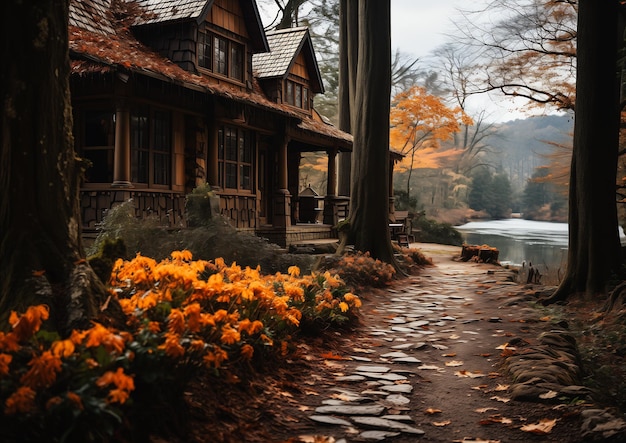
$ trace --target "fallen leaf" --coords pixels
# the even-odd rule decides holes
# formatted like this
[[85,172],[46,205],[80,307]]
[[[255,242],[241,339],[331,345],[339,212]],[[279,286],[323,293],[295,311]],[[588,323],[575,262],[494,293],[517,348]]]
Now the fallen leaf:
[[306,390],[303,392],[307,395],[314,395],[316,396],[321,395],[317,392],[312,390]]
[[310,409],[309,407],[305,405],[302,405],[298,407],[299,410],[304,412],[305,411],[311,410]]
[[557,419],[541,419],[538,423],[525,425],[520,428],[521,431],[528,432],[543,435],[550,433],[553,428],[557,424]]
[[491,407],[486,407],[484,408],[480,408],[475,410],[475,412],[479,413],[483,413],[487,412],[491,410],[498,410],[497,408]]
[[541,321],[547,322],[551,320],[551,317],[549,316],[545,316],[538,319]]
[[442,413],[442,410],[438,409],[431,408],[427,408],[425,411],[425,414],[434,415],[432,414]]
[[494,389],[494,391],[505,391],[509,389],[509,385],[507,385],[497,384],[497,385]]
[[439,427],[441,427],[449,425],[452,422],[449,420],[445,420],[447,421],[439,422],[432,422],[432,425]]
[[451,367],[455,367],[462,366],[464,363],[461,361],[456,361],[452,360],[454,361],[445,362],[445,366]]
[[554,391],[549,391],[547,392],[539,395],[539,398],[544,399],[550,399],[555,398],[558,394],[558,392]]
[[484,384],[476,386],[475,386],[470,389],[477,390],[482,390],[488,387],[488,385]]
[[450,353],[446,354],[442,354],[442,357],[454,357],[458,354],[454,353]]
[[511,424],[512,420],[505,417],[503,417],[499,415],[494,415],[480,421],[479,422],[480,425],[490,425],[495,423],[504,424]]
[[337,354],[333,354],[332,350],[328,352],[324,353],[321,354],[321,357],[325,359],[336,360],[342,360],[345,359],[341,356]]
[[491,356],[493,354],[489,353],[481,353],[483,354],[478,354],[479,356],[484,357],[486,358]]
[[460,337],[460,336],[456,334],[452,334],[449,338],[453,340],[461,338]]
[[440,368],[438,366],[434,365],[423,365],[418,367],[419,370],[439,370]]
[[490,398],[490,399],[502,402],[504,403],[508,403],[511,399],[510,398],[506,398],[497,396],[494,396]]
[[464,370],[460,370],[462,371],[457,371],[456,370],[455,375],[459,377],[464,377],[475,378],[484,377],[485,375],[479,371],[471,372],[473,371]]

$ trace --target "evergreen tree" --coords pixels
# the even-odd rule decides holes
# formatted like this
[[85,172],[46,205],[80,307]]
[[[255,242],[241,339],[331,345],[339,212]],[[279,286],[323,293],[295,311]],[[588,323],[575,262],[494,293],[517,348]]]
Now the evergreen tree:
[[512,193],[511,186],[508,176],[505,174],[497,174],[492,180],[491,191],[491,201],[489,202],[488,211],[491,217],[497,219],[510,217]]
[[488,211],[489,203],[491,200],[492,186],[493,176],[487,168],[481,168],[476,170],[476,171],[472,177],[472,182],[470,191],[468,197],[468,203],[470,208],[477,211]]

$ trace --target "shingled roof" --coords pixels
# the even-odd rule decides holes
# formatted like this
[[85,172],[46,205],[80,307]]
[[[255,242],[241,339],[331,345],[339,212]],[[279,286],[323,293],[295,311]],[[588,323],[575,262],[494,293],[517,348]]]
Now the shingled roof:
[[324,93],[323,84],[317,63],[308,28],[306,27],[296,27],[266,32],[267,40],[270,48],[270,52],[257,54],[253,54],[253,67],[255,75],[260,79],[281,78],[286,78],[298,54],[302,51],[307,62],[311,77],[311,84],[313,92],[318,93]]
[[143,7],[146,12],[151,13],[152,16],[147,18],[138,20],[137,24],[145,24],[190,19],[197,19],[205,17],[213,2],[206,0],[136,0]]
[[108,13],[112,0],[71,0],[69,23],[69,45],[71,60],[71,74],[81,76],[111,72],[130,72],[155,78],[187,88],[268,110],[294,119],[299,122],[298,127],[305,131],[309,131],[351,146],[352,136],[330,125],[308,118],[303,119],[301,115],[293,111],[289,106],[275,103],[266,98],[258,86],[249,91],[244,91],[213,82],[206,78],[187,71],[140,42],[125,28],[116,29],[116,24],[110,21]]

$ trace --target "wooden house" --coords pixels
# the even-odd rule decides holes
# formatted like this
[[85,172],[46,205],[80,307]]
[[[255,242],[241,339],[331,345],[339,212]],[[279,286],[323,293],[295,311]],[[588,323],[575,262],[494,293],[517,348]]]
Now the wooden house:
[[[132,198],[138,216],[155,215],[173,227],[185,225],[185,196],[201,184],[208,183],[219,200],[219,210],[237,229],[250,230],[284,247],[304,240],[333,237],[332,226],[348,214],[346,200],[336,196],[336,153],[351,150],[352,137],[323,121],[313,108],[313,97],[324,91],[308,29],[300,28],[265,33],[255,0],[72,0],[70,6],[70,55],[72,66],[70,84],[74,114],[75,145],[80,156],[90,162],[81,189],[83,232],[93,232],[108,209]],[[323,200],[324,212],[321,223],[299,223],[298,205],[300,154],[311,150],[328,154],[328,186]]]

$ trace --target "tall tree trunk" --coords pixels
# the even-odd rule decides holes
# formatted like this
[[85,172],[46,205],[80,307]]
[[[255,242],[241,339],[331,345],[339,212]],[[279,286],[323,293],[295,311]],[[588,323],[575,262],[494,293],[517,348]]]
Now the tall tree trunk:
[[39,0],[35,1],[5,0],[0,7],[3,37],[0,89],[2,97],[0,164],[0,321],[4,325],[11,309],[22,309],[33,303],[46,303],[50,307],[52,327],[62,331],[79,326],[87,326],[89,320],[97,314],[96,300],[105,295],[105,288],[85,261],[81,241],[78,197],[80,166],[73,149],[72,121],[69,88],[68,21],[69,0]]
[[359,41],[356,86],[356,94],[351,110],[351,123],[354,140],[353,144],[349,241],[353,240],[356,249],[363,252],[368,251],[372,257],[396,265],[393,253],[388,226],[389,200],[389,120],[391,83],[390,0],[379,0],[375,1],[359,0],[359,31],[357,35],[350,33],[351,38],[357,37]]
[[[339,102],[339,129],[348,133],[352,133],[351,122],[351,113],[350,109],[356,92],[356,74],[358,55],[358,39],[349,38],[350,35],[358,35],[358,0],[340,0],[339,65],[339,88],[338,92]],[[338,157],[338,196],[350,196],[351,174],[351,152],[341,152]]]
[[616,204],[615,199],[620,117],[619,104],[619,83],[617,73],[618,40],[623,43],[623,36],[619,31],[619,18],[618,1],[579,0],[578,7],[576,100],[575,109],[574,141],[570,177],[569,206],[569,238],[568,261],[565,278],[555,293],[543,302],[548,303],[566,299],[577,294],[591,296],[605,293],[607,281],[611,273],[618,270],[620,263],[620,245]]

